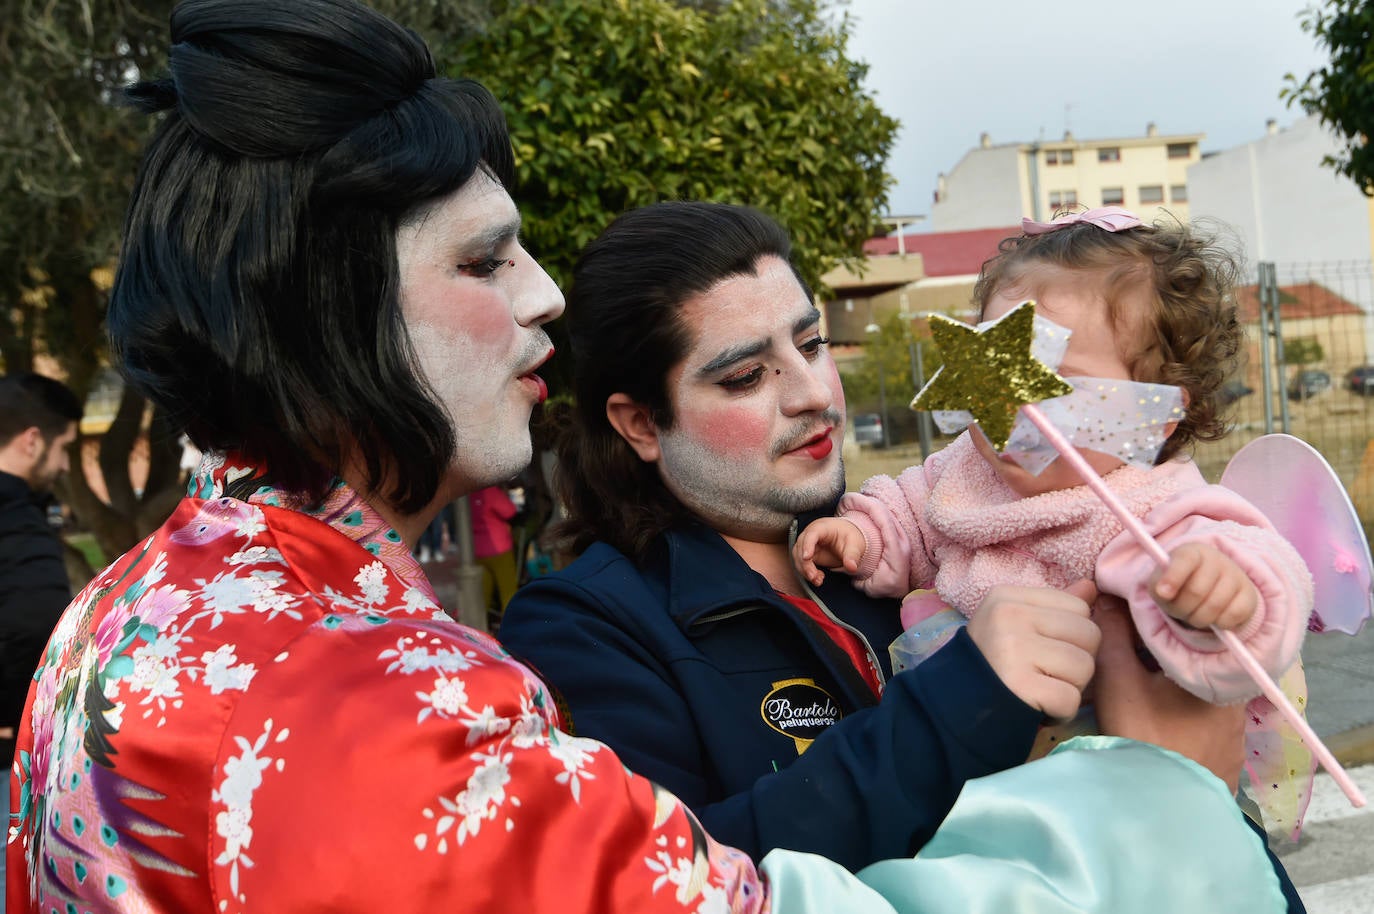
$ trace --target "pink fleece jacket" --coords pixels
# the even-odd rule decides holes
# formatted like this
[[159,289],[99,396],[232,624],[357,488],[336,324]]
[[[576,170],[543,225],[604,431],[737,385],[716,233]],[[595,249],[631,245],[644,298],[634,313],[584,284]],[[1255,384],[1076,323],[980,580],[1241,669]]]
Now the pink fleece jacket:
[[[970,616],[990,589],[999,584],[1061,588],[1083,578],[1093,578],[1099,590],[1125,599],[1142,639],[1169,677],[1197,696],[1221,705],[1244,701],[1259,695],[1258,688],[1212,632],[1188,628],[1163,612],[1147,593],[1154,562],[1087,486],[1022,498],[1008,488],[974,447],[967,431],[944,449],[896,478],[876,476],[841,501],[839,515],[859,526],[868,544],[855,584],[871,595],[897,597],[917,588],[933,588],[946,603]],[[1146,470],[1126,465],[1105,476],[1107,482],[1168,552],[1189,541],[1213,545],[1245,570],[1260,594],[1254,616],[1237,633],[1272,676],[1279,676],[1297,660],[1313,602],[1312,578],[1301,558],[1254,506],[1227,488],[1207,484],[1192,461],[1180,459]]]

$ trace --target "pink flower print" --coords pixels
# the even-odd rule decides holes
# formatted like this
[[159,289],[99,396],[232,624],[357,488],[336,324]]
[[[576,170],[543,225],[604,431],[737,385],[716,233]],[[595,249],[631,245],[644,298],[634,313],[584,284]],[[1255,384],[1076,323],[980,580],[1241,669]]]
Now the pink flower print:
[[162,632],[167,626],[189,603],[190,592],[176,588],[174,584],[168,584],[155,588],[151,588],[143,593],[136,602],[133,608],[133,615],[137,616],[143,624],[151,626]]
[[35,712],[32,716],[33,738],[30,760],[30,779],[36,786],[36,790],[41,791],[45,785],[52,752],[57,717],[61,713],[71,713],[71,709],[57,709],[58,690],[57,677],[49,669],[39,679],[34,702]]
[[124,628],[133,615],[133,608],[127,604],[116,604],[97,624],[94,639],[97,655],[97,667],[102,668],[109,662],[122,638]]

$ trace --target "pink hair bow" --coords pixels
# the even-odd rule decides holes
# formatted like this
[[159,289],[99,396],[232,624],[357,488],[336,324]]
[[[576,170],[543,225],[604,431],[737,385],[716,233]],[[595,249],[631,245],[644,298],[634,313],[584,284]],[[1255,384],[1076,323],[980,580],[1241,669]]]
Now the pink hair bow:
[[1027,235],[1036,235],[1048,233],[1075,224],[1088,223],[1109,232],[1114,232],[1141,226],[1143,221],[1135,214],[1121,207],[1107,206],[1079,212],[1061,214],[1049,222],[1040,222],[1027,218],[1022,219],[1022,230]]

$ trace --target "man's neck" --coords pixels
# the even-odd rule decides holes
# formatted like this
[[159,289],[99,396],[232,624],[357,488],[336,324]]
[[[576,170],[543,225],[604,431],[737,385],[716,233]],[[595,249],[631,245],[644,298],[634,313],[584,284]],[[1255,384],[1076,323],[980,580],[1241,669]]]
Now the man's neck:
[[33,487],[29,475],[33,469],[33,461],[26,458],[12,442],[11,445],[0,449],[0,471],[18,478],[32,491]]
[[803,585],[792,563],[790,549],[786,539],[774,542],[760,542],[722,533],[723,538],[752,569],[763,576],[776,591],[793,596],[805,596]]

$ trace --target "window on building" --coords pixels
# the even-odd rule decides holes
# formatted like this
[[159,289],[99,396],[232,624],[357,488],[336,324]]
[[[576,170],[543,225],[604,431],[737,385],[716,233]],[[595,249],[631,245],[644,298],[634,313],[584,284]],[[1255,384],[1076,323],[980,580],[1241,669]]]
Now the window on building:
[[1102,147],[1097,150],[1098,157],[1098,161],[1102,163],[1115,162],[1119,162],[1121,158],[1119,147]]
[[1180,184],[1170,186],[1170,200],[1174,203],[1188,202],[1188,194],[1186,184]]
[[1047,150],[1045,154],[1047,165],[1072,165],[1074,160],[1073,154],[1073,150],[1067,149],[1061,150]]
[[1123,189],[1119,187],[1111,188],[1102,188],[1102,205],[1121,205],[1124,201],[1124,196]]
[[1169,159],[1187,158],[1191,157],[1193,149],[1193,143],[1170,143],[1167,147],[1167,155]]
[[1164,189],[1162,185],[1144,185],[1139,187],[1139,200],[1141,204],[1159,204],[1164,202]]
[[1076,206],[1078,202],[1076,190],[1064,190],[1062,191],[1051,191],[1049,195],[1049,203],[1051,211],[1056,211],[1062,208],[1066,208]]

